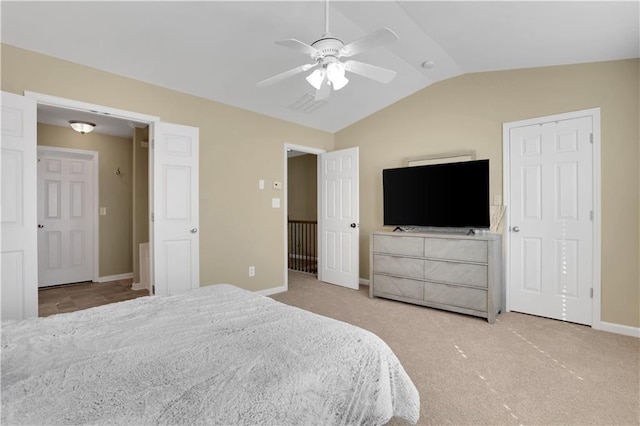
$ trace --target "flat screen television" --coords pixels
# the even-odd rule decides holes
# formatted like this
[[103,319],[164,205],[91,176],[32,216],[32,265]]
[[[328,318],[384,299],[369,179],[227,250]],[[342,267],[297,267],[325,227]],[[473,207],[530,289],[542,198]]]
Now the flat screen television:
[[388,226],[411,227],[409,226],[455,228],[485,229],[490,227],[489,198],[489,160],[472,161],[390,169],[383,170],[384,225]]

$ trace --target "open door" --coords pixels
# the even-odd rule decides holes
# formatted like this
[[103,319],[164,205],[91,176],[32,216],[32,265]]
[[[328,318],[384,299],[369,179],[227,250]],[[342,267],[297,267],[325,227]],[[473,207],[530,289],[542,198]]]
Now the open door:
[[1,98],[2,107],[1,168],[2,187],[1,198],[1,277],[2,319],[23,319],[38,316],[38,299],[37,212],[37,196],[36,169],[37,161],[36,138],[36,104],[35,100],[2,91]]
[[199,128],[160,122],[156,122],[151,128],[152,136],[152,169],[153,177],[150,181],[150,203],[152,207],[150,227],[152,253],[151,280],[155,294],[160,295],[174,294],[199,287]]
[[359,289],[359,152],[357,147],[348,149],[319,154],[321,210],[319,219],[320,251],[319,280],[353,289]]

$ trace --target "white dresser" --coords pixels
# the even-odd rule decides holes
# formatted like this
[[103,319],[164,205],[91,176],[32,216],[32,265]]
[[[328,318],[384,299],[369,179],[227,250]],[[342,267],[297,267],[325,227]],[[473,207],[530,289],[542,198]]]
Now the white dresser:
[[496,314],[501,310],[504,292],[503,287],[501,235],[493,234],[472,236],[452,234],[391,232],[373,232],[370,239],[370,297],[382,297],[487,318],[489,323],[494,323]]

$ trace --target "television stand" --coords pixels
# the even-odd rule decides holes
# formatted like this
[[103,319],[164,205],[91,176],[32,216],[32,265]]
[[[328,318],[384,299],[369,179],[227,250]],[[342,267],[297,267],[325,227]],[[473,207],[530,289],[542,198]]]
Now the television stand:
[[381,297],[486,318],[489,323],[494,323],[496,314],[502,309],[504,296],[502,274],[501,234],[470,235],[434,233],[396,232],[372,232],[370,240],[370,297]]

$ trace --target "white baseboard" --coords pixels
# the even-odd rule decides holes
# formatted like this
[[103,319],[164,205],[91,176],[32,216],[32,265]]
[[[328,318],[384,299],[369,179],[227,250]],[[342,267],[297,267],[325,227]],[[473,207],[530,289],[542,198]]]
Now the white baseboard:
[[634,327],[618,324],[601,321],[598,329],[603,331],[640,338],[640,328]]
[[133,278],[133,273],[131,272],[132,273],[127,273],[108,276],[105,276],[99,277],[97,282],[101,283],[106,282]]
[[275,294],[281,293],[286,291],[287,290],[285,286],[283,284],[283,286],[257,291],[255,293],[265,296],[269,296]]
[[147,290],[147,286],[141,283],[133,283],[131,289],[135,291],[143,290]]
[[369,286],[370,280],[368,279],[359,278],[359,284],[362,285]]

